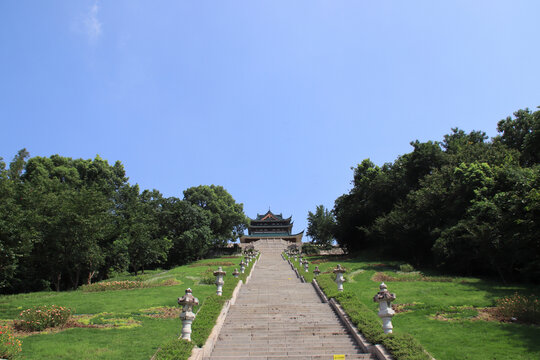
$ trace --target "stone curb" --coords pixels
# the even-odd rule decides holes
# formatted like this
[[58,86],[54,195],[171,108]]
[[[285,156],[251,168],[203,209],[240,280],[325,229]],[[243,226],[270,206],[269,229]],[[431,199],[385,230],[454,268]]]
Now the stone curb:
[[[378,360],[395,360],[386,349],[382,345],[378,344],[374,345],[368,342],[365,338],[359,331],[342,308],[333,298],[332,298],[327,301],[338,316],[341,320],[343,324],[347,327],[352,336],[364,352],[372,354],[376,356]],[[322,299],[327,299],[327,297],[319,286],[315,278],[312,283],[316,291]]]
[[[235,304],[238,294],[243,284],[243,280],[239,280],[239,281],[232,294],[231,299],[227,300],[223,306],[223,307],[210,334],[202,348],[193,348],[192,353],[188,360],[201,360],[205,357],[209,357],[212,352],[216,343],[231,305]],[[256,265],[262,254],[261,253],[257,259],[254,262],[250,272],[246,279],[246,284],[248,283],[254,270]]]
[[323,303],[327,303],[328,301],[328,299],[324,293],[320,288],[316,279],[313,279],[312,284],[315,290],[321,299]]

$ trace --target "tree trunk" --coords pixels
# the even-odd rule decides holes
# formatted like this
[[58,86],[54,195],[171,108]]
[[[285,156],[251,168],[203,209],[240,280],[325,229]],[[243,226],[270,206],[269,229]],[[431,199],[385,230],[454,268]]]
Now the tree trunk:
[[95,271],[90,271],[92,272],[89,272],[87,280],[87,285],[90,285],[91,284],[91,280],[94,276],[95,275]]
[[76,281],[72,282],[73,289],[77,289],[79,283],[80,275],[80,269],[77,269],[75,276],[75,280]]
[[57,292],[61,291],[60,290],[60,287],[61,273],[58,273],[55,281],[55,287]]

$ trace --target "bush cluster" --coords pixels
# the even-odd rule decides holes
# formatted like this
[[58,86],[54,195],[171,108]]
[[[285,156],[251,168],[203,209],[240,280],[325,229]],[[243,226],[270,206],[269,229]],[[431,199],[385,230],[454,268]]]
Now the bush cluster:
[[521,322],[536,324],[540,324],[540,301],[535,295],[526,296],[515,293],[514,295],[497,300],[497,309],[500,315],[506,318],[515,318]]
[[414,271],[414,267],[412,265],[408,264],[404,264],[400,265],[400,271],[403,272],[407,273],[412,272]]
[[22,351],[22,344],[20,340],[14,337],[12,329],[7,326],[0,326],[0,358],[5,359],[13,359],[19,357]]
[[13,322],[16,329],[24,331],[41,331],[47,328],[55,327],[65,325],[73,312],[69,308],[55,305],[46,305],[44,306],[37,306],[23,311],[19,314],[19,318]]

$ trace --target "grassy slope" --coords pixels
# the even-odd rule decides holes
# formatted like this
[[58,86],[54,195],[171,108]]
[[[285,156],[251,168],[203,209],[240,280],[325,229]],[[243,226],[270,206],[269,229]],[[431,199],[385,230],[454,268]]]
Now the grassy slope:
[[[503,285],[497,282],[473,278],[453,278],[451,282],[423,281],[385,281],[390,292],[396,293],[396,304],[414,304],[410,311],[397,314],[393,319],[394,333],[406,332],[412,335],[438,360],[461,359],[540,359],[540,327],[523,325],[511,323],[507,324],[462,318],[452,321],[435,320],[430,316],[440,312],[449,311],[451,306],[472,306],[477,308],[493,306],[495,299],[512,294],[517,291],[525,293],[540,293],[539,288],[528,285]],[[347,281],[344,285],[346,291],[351,291],[365,304],[376,313],[378,309],[372,298],[377,293],[379,282],[371,280],[375,272],[382,272],[395,277],[399,275],[396,270],[397,263],[376,261],[360,258],[332,261],[329,257],[309,257],[310,262],[314,260],[331,260],[318,264],[320,270],[324,272],[329,271],[339,263],[349,271],[345,276]],[[310,263],[308,274],[302,272],[307,281],[311,281],[315,264]],[[448,280],[442,276],[440,280]]]
[[[177,306],[176,299],[183,295],[186,288],[190,286],[202,305],[208,295],[215,293],[215,285],[198,284],[199,280],[210,270],[218,269],[216,265],[205,265],[216,261],[225,262],[232,262],[236,265],[223,267],[227,274],[225,281],[232,278],[232,272],[241,258],[205,259],[195,264],[204,266],[181,266],[166,272],[154,272],[144,276],[144,280],[176,278],[180,285],[128,290],[96,292],[85,293],[81,291],[61,292],[44,292],[4,296],[0,296],[0,319],[7,320],[14,319],[21,310],[37,305],[54,304],[73,308],[75,314],[87,314],[112,313],[117,318],[131,318],[140,322],[140,326],[120,328],[75,328],[52,334],[39,334],[23,338],[23,354],[28,359],[41,359],[46,358],[71,359],[149,359],[159,346],[168,340],[177,339],[181,329],[181,319],[156,319],[145,316],[141,311],[152,307],[169,306]],[[114,280],[126,280],[131,276],[123,276]]]

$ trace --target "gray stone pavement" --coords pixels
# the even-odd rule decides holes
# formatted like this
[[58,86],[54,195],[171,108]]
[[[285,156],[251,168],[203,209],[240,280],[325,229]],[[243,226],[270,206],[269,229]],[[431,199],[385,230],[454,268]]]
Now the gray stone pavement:
[[301,283],[286,261],[280,255],[286,243],[281,240],[271,240],[255,246],[261,251],[261,257],[254,270],[250,281],[241,288],[235,304],[231,306],[211,355],[204,359],[215,360],[248,359],[260,360],[297,359],[333,359],[335,355],[345,355],[345,359],[375,359],[372,355],[363,353],[328,304],[323,304],[310,283]]

